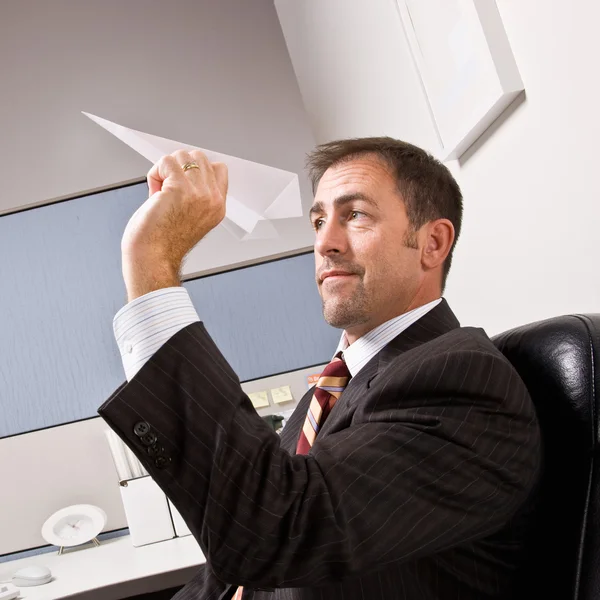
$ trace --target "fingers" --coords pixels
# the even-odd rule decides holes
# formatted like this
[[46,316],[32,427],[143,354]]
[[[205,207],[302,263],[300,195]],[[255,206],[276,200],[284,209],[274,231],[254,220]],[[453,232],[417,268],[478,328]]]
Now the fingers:
[[213,172],[216,180],[217,187],[221,193],[223,198],[225,198],[227,194],[228,188],[228,167],[223,163],[212,163]]
[[185,151],[179,151],[175,153],[182,166],[189,162],[197,164],[199,168],[194,168],[188,169],[184,172],[184,176],[199,187],[206,186],[212,187],[214,184],[214,177],[212,171],[211,164],[206,156],[201,151],[193,150],[189,152]]
[[[162,157],[150,170],[147,175],[147,180],[150,196],[162,189],[165,181],[170,180],[183,182],[184,177],[197,184],[205,183],[209,185],[216,184],[220,191],[227,190],[227,167],[222,163],[211,164],[208,159],[201,151],[195,150],[189,152],[185,150],[179,150],[169,155]],[[183,166],[189,163],[195,163],[199,167],[183,170]],[[217,170],[214,169],[217,164]]]
[[184,177],[184,174],[181,165],[173,155],[166,155],[153,165],[147,175],[147,179],[149,190],[149,195],[151,196],[158,191],[162,190],[164,182],[169,178],[174,179],[179,179]]

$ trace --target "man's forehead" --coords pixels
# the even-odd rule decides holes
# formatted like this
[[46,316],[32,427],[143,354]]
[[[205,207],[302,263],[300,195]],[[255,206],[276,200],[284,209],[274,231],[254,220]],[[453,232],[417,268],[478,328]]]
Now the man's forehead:
[[337,196],[356,193],[367,193],[384,188],[395,189],[395,181],[388,166],[383,163],[377,156],[366,155],[341,162],[327,169],[318,184],[315,195],[315,200],[327,201],[332,200]]

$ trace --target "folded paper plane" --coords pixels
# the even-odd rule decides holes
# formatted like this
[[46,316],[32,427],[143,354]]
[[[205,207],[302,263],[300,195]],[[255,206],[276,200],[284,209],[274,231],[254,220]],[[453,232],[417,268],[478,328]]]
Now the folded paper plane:
[[277,232],[271,221],[275,219],[302,217],[302,208],[298,174],[251,161],[134,130],[88,113],[82,113],[128,145],[154,164],[163,156],[181,149],[188,150],[201,150],[211,162],[223,162],[228,166],[229,184],[226,206],[226,216],[221,225],[239,240],[261,239],[279,237]]

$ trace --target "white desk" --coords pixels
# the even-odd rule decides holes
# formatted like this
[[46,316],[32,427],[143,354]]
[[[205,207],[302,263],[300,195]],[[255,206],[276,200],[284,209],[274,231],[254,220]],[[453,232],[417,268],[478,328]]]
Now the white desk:
[[86,547],[79,549],[66,549],[64,554],[60,556],[56,553],[43,554],[0,564],[0,581],[8,580],[16,570],[24,566],[35,564],[46,566],[52,571],[53,579],[50,583],[40,586],[19,588],[22,600],[56,600],[62,598],[93,600],[115,600],[185,584],[197,573],[199,566],[207,562],[193,536],[182,537],[136,548],[132,546],[129,535],[117,538],[102,541],[100,547]]

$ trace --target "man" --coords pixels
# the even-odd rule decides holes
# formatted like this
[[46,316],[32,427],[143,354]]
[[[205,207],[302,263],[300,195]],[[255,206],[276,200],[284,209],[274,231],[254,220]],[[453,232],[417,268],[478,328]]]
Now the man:
[[327,322],[344,330],[338,351],[314,390],[308,391],[279,437],[258,417],[234,373],[203,328],[177,275],[184,255],[223,218],[228,175],[223,164],[210,164],[200,152],[178,152],[161,160],[149,172],[150,197],[129,222],[122,242],[123,270],[130,303],[115,317],[115,329],[129,381],[102,406],[99,413],[133,450],[180,511],[207,557],[207,567],[178,594],[177,598],[222,599],[242,596],[257,600],[344,599],[349,600],[514,598],[518,592],[517,575],[526,547],[529,505],[539,476],[540,440],[534,409],[524,384],[481,329],[462,328],[441,296],[463,215],[460,189],[445,167],[419,148],[387,137],[334,142],[318,147],[309,160],[316,194],[310,217],[315,231],[316,278]]

